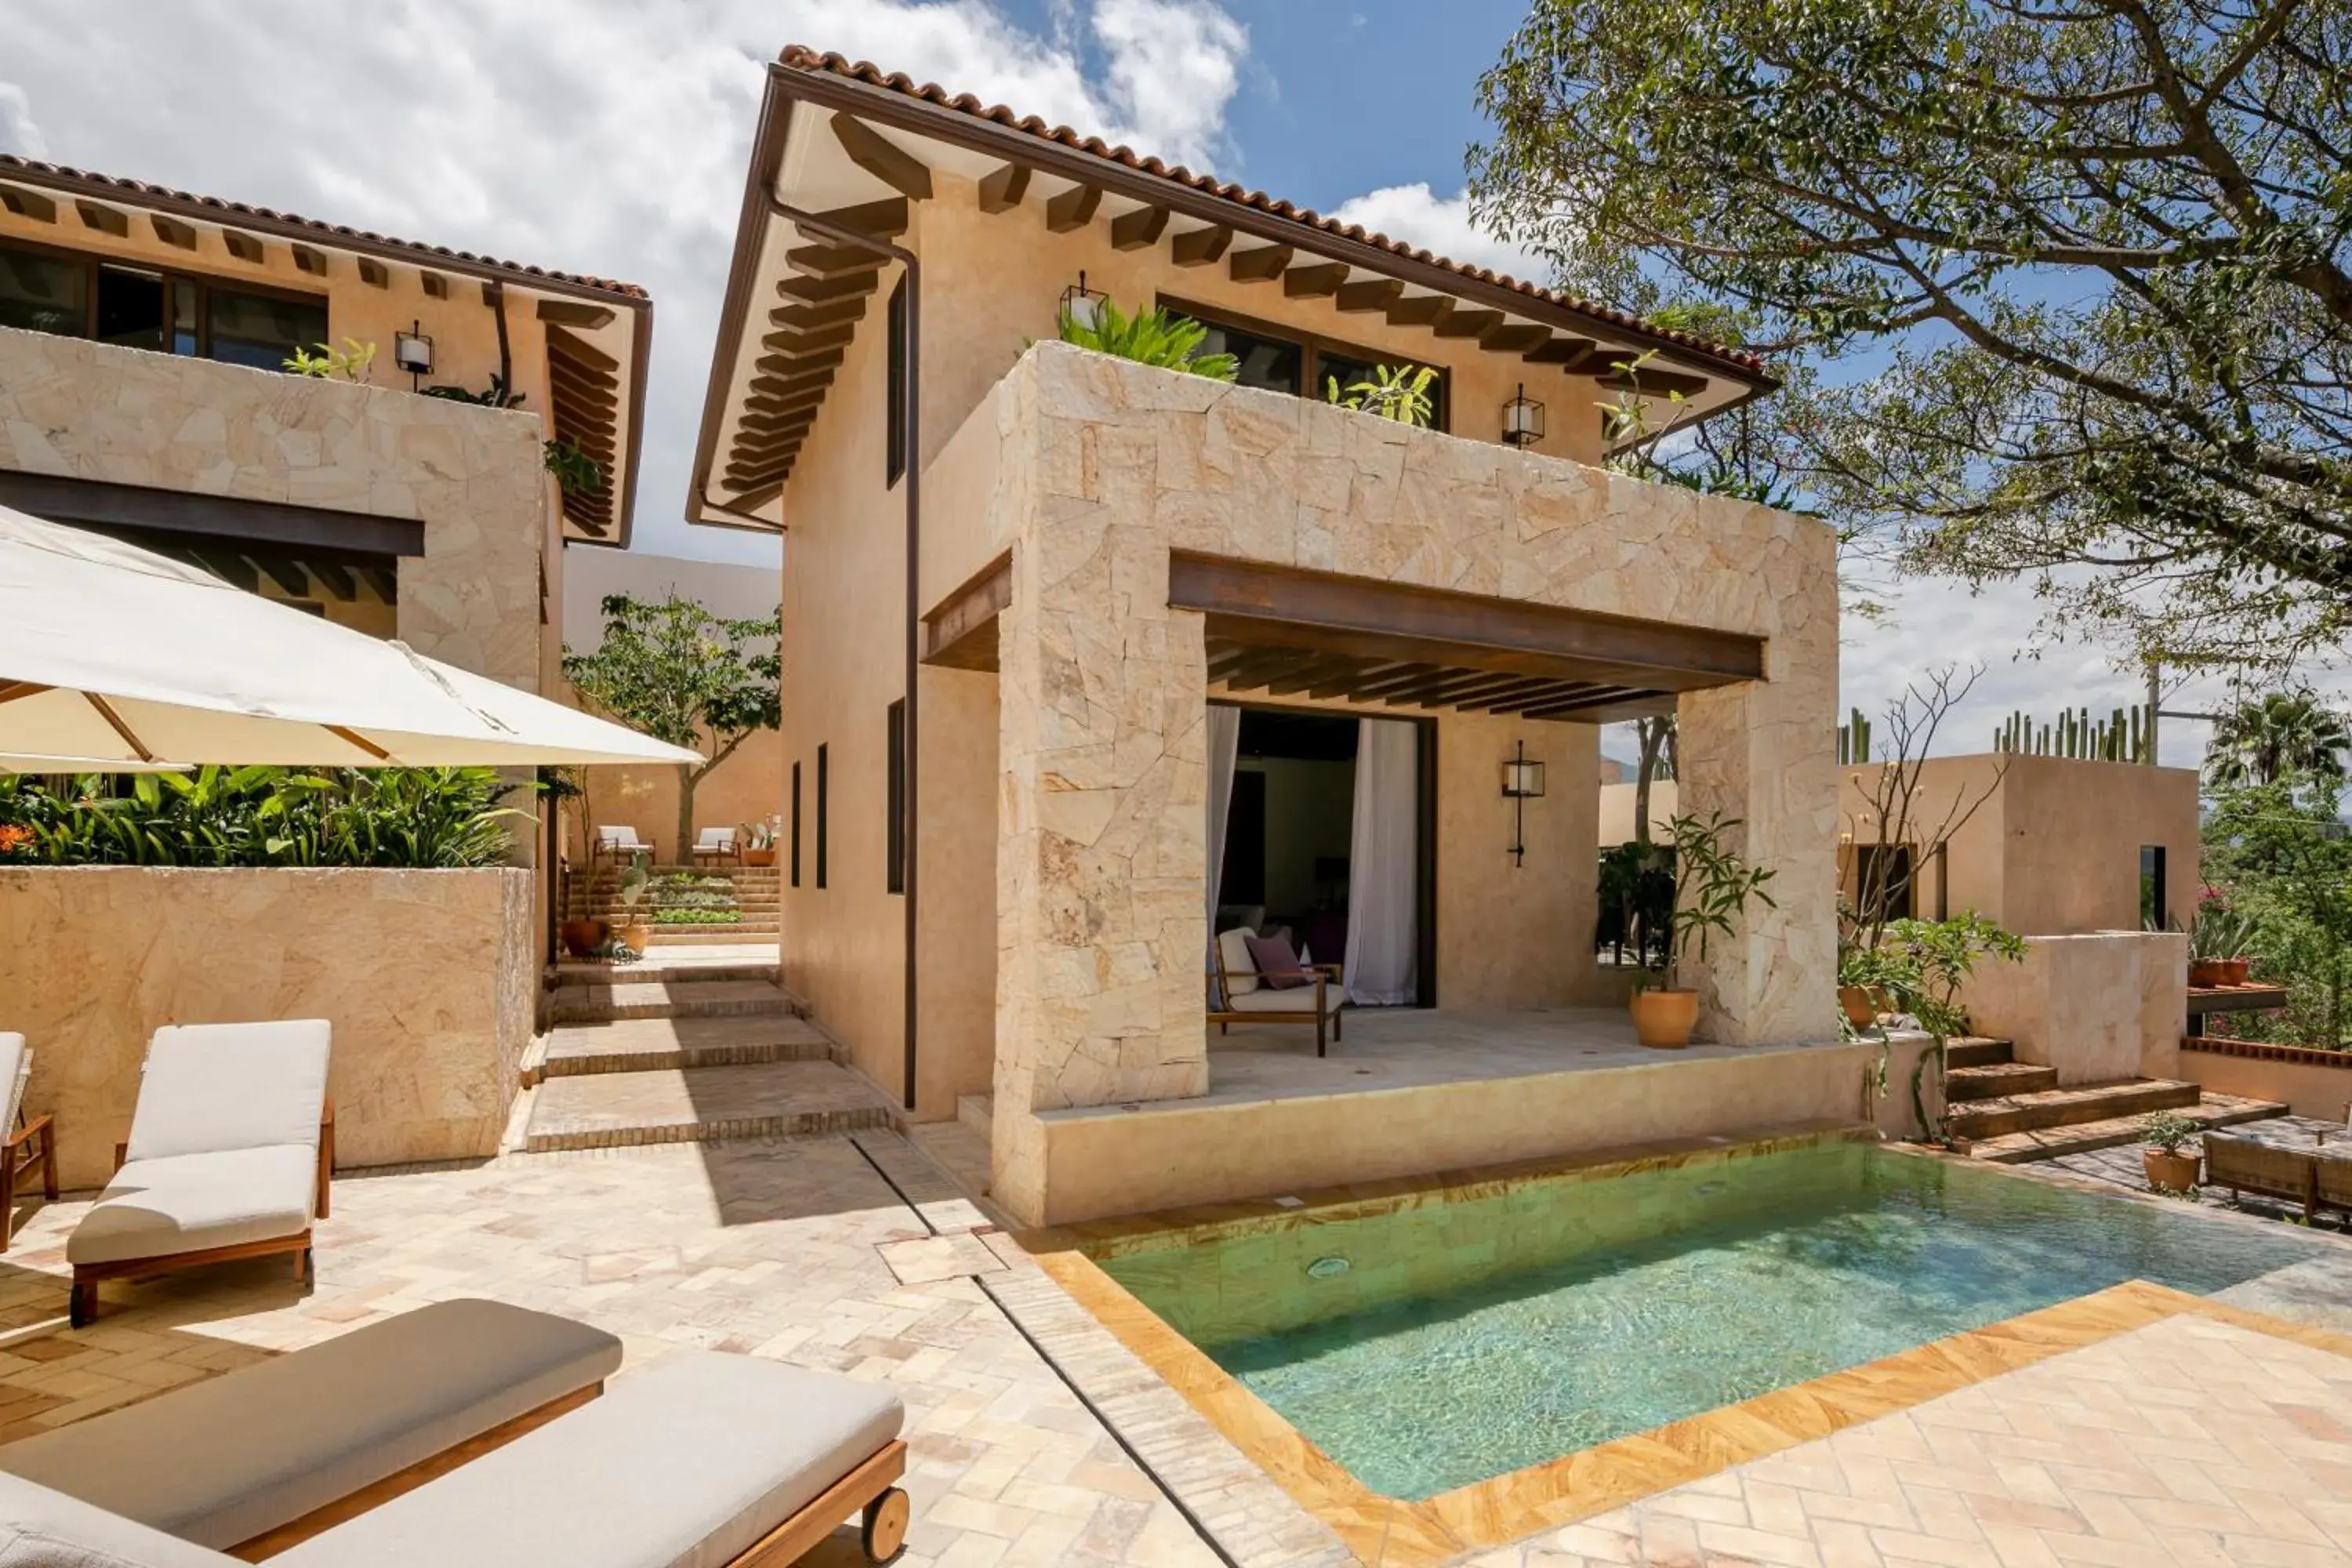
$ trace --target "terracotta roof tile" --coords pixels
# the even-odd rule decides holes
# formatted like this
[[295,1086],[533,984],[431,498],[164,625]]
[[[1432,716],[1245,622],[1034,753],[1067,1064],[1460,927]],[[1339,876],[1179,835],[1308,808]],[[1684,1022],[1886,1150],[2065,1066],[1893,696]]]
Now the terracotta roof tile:
[[781,65],[796,70],[824,73],[885,89],[916,100],[996,123],[1253,208],[1381,249],[1707,354],[1750,372],[1767,369],[1759,357],[1566,292],[1544,288],[1488,268],[1462,263],[1351,224],[1344,224],[1305,207],[1150,156],[1139,156],[1124,144],[1114,146],[1065,126],[1053,126],[1034,115],[1022,116],[1003,104],[986,105],[970,93],[951,95],[936,84],[919,84],[902,72],[885,73],[868,61],[852,62],[843,56],[791,44],[779,56]]
[[226,224],[242,218],[307,230],[327,242],[353,240],[409,252],[422,262],[436,258],[495,268],[524,279],[534,279],[593,289],[630,300],[647,300],[650,295],[639,285],[587,275],[568,273],[445,247],[421,243],[249,205],[199,195],[145,182],[93,173],[0,153],[0,176],[14,171],[31,176],[36,184],[59,183],[119,191],[126,200],[160,200],[206,209]]

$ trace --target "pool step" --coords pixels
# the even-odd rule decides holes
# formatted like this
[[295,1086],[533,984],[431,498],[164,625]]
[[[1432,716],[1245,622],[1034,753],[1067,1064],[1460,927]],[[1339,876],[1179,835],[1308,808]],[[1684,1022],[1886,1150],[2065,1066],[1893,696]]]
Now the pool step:
[[[1996,1163],[2028,1163],[2134,1143],[2141,1137],[2142,1113],[2013,1132],[1968,1142],[1965,1151],[1973,1157]],[[2280,1103],[2209,1093],[2198,1103],[2179,1107],[2179,1115],[2206,1130],[2285,1115],[2289,1108]]]
[[1952,1108],[1948,1119],[1951,1133],[1972,1142],[2017,1133],[2141,1115],[2154,1110],[2191,1107],[2198,1103],[2200,1091],[2195,1083],[2166,1079],[2131,1079],[2003,1095],[1997,1098],[1966,1102]]
[[1987,1064],[1952,1067],[1948,1073],[1946,1100],[1953,1105],[2054,1089],[2058,1085],[2056,1070],[2051,1067],[2005,1061]]

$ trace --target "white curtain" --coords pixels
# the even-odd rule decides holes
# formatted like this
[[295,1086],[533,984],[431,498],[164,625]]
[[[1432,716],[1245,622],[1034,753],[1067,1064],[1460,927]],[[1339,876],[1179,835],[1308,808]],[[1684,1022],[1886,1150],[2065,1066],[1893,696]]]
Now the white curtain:
[[1207,738],[1206,909],[1211,943],[1214,942],[1221,887],[1222,866],[1238,752],[1241,710],[1232,706],[1211,704],[1207,709]]
[[1412,721],[1361,720],[1355,773],[1345,979],[1349,1000],[1367,1005],[1411,1005],[1417,1000],[1416,948],[1418,803],[1417,728]]

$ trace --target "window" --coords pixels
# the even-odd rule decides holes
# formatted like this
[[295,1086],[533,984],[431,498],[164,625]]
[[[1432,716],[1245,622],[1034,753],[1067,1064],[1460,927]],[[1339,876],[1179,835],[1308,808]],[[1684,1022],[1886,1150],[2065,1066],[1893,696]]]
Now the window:
[[889,703],[887,715],[886,866],[886,890],[893,895],[905,893],[908,845],[907,824],[908,804],[907,779],[907,733],[905,703],[903,700]]
[[828,748],[822,744],[817,748],[815,759],[815,818],[814,885],[817,889],[825,889],[828,883],[828,837],[829,780]]
[[106,260],[92,256],[0,244],[0,325],[278,371],[298,348],[329,341],[329,312],[323,298],[215,284],[207,279]]
[[[1423,362],[1285,330],[1278,325],[1228,315],[1164,296],[1158,302],[1173,312],[1193,318],[1208,330],[1200,352],[1231,353],[1238,360],[1237,384],[1321,400],[1328,395],[1328,384],[1335,379],[1342,390],[1370,378],[1377,366],[1418,367]],[[1430,366],[1438,373],[1430,388],[1433,428],[1447,429],[1449,377],[1443,366]]]
[[1916,913],[1913,848],[1908,845],[1864,844],[1856,847],[1857,884],[1853,902],[1865,920],[1876,918],[1889,921],[1912,918]]
[[2162,846],[2142,846],[2139,849],[2139,898],[2141,928],[2146,931],[2161,931],[2168,928],[2170,916],[2168,909],[2167,869],[2167,848]]
[[790,780],[789,874],[790,886],[797,888],[802,885],[802,765],[796,762],[792,764]]
[[894,287],[887,304],[887,484],[895,485],[904,474],[908,461],[908,437],[906,409],[909,349],[905,278],[901,277]]

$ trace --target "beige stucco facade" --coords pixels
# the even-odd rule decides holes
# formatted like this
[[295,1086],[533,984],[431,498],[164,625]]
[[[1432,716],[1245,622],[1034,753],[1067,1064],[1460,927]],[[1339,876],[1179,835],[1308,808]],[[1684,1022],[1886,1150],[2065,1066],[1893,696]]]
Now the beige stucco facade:
[[1960,993],[1974,1031],[2011,1040],[2017,1061],[2053,1067],[2062,1088],[2144,1077],[2177,1079],[2187,1003],[2187,938],[2179,933],[2124,931],[2027,937],[2022,961],[1981,963]]
[[2296,1116],[2346,1124],[2352,1134],[2352,1053],[2229,1040],[2186,1041],[2179,1055],[2180,1074],[2210,1092],[2283,1103]]
[[321,1016],[332,1026],[330,1089],[337,1103],[339,1163],[364,1166],[494,1154],[520,1083],[519,1064],[530,1037],[536,973],[529,877],[520,870],[194,869],[107,867],[0,869],[0,1012],[36,1053],[26,1108],[56,1117],[62,1179],[70,1187],[99,1185],[111,1172],[113,1144],[127,1130],[148,1038],[159,1026]]

